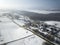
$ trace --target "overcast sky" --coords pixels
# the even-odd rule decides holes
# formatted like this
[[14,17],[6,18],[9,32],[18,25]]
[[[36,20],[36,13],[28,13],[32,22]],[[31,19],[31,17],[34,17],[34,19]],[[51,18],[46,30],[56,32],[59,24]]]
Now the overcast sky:
[[60,11],[60,0],[0,0],[0,8],[10,8],[23,9],[59,9]]

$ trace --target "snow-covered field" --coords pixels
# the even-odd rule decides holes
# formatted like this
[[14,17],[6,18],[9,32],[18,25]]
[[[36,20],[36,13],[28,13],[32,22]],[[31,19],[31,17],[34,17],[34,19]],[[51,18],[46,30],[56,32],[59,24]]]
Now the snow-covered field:
[[[0,25],[0,36],[1,34],[0,39],[0,44],[11,41],[25,37],[29,35],[32,35],[32,33],[28,31],[28,34],[26,29],[25,31],[25,29],[18,26],[11,21],[11,20],[4,16],[0,17],[0,22],[1,20]],[[34,35],[30,37],[25,39],[20,40],[15,42],[9,43],[6,45],[42,45],[43,42],[46,42],[44,40],[40,38],[35,35]],[[1,42],[1,40],[2,40],[2,41]]]
[[57,25],[55,26],[60,28],[60,21],[46,21],[44,22],[50,25]]
[[[9,45],[42,45],[44,41],[45,42],[46,41],[35,35],[33,35],[31,34],[34,34],[32,33],[29,31],[28,31],[25,29],[21,27],[20,27],[14,23],[13,24],[12,20],[10,20],[7,16],[3,16],[4,13],[11,13],[12,15],[14,15],[10,12],[6,11],[8,12],[0,12],[0,44],[7,42],[9,42],[15,40],[20,39],[27,36],[31,35],[31,36],[27,38],[13,42],[6,44]],[[56,26],[60,28],[60,22],[56,21],[46,21],[44,22],[50,25],[55,25],[56,23]],[[23,23],[27,23],[21,20],[14,19],[14,21],[18,23],[18,24],[22,26],[23,25],[25,24]],[[46,11],[44,14],[47,13]],[[17,15],[16,12],[15,15]],[[40,12],[39,11],[39,13],[40,13]],[[41,13],[42,13],[42,12],[41,11]],[[13,16],[13,17],[14,17],[15,16]],[[28,20],[28,19],[27,18],[27,20]],[[31,19],[31,21],[32,21],[32,20]]]

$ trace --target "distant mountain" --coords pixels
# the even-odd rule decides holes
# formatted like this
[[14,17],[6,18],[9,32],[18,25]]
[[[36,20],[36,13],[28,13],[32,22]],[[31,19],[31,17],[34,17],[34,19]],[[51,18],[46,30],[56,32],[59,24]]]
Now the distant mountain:
[[55,13],[43,14],[36,13],[32,12],[24,11],[19,11],[21,12],[18,14],[24,15],[30,17],[30,19],[36,20],[47,21],[60,21],[60,13]]
[[[48,14],[43,14],[43,13],[29,12],[29,11],[21,11],[21,10],[7,10],[7,12],[4,10],[2,12],[5,12],[5,13],[3,13],[3,15],[9,15],[12,16],[18,19],[20,17],[20,15],[26,16],[29,17],[30,19],[33,19],[33,20],[40,20],[40,21],[60,21],[60,13],[48,13]],[[1,12],[1,11],[0,11]],[[15,14],[14,14],[15,13]],[[17,13],[17,14],[16,14]],[[14,16],[13,16],[14,15]]]

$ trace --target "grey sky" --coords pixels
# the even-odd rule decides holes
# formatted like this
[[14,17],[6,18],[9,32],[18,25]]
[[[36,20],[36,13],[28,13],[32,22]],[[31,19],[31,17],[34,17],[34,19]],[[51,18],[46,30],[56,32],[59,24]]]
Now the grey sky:
[[11,8],[24,9],[59,9],[60,11],[60,0],[0,0],[0,8]]

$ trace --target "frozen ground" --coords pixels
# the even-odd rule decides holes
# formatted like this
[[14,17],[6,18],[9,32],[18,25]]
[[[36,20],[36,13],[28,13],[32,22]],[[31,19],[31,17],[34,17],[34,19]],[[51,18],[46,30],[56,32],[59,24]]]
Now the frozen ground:
[[[23,28],[22,28],[18,26],[5,16],[1,16],[5,13],[11,13],[9,12],[0,12],[0,44],[3,43],[11,41],[25,37],[32,34],[32,33]],[[45,42],[46,41],[42,39],[35,35],[34,35],[32,36],[31,36],[27,38],[17,41],[10,43],[6,44],[9,45],[42,45],[44,41]],[[60,22],[54,21],[46,21],[44,22],[51,25],[55,25],[55,23],[57,27],[60,27]],[[18,20],[13,20],[16,22],[21,25],[25,25],[22,23],[24,23],[21,19],[20,21]],[[11,14],[13,15],[12,12]],[[1,42],[1,40],[2,40],[2,41]]]
[[57,25],[55,26],[60,28],[60,21],[46,21],[44,22],[50,25]]
[[[1,34],[0,40],[4,40],[2,41],[0,41],[0,44],[3,43],[15,40],[21,38],[25,37],[26,36],[33,34],[32,33],[28,31],[28,32],[27,34],[27,30],[23,29],[24,28],[19,27],[11,21],[11,20],[4,16],[3,16],[1,17],[0,18],[0,22],[1,20],[0,25],[0,36]],[[44,40],[34,35],[30,37],[25,39],[20,40],[15,42],[9,43],[6,45],[42,45],[43,42],[46,42]]]

